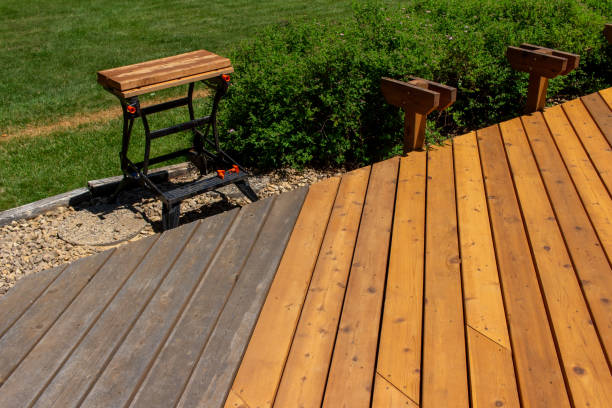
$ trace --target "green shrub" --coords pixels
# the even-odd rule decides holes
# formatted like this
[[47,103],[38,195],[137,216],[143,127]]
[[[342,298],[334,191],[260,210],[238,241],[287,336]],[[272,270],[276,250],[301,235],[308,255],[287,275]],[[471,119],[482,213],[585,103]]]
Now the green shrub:
[[458,87],[458,101],[445,113],[434,115],[432,134],[454,134],[500,121],[521,114],[527,86],[527,74],[512,71],[505,58],[505,47],[527,42],[581,54],[580,68],[571,74],[551,81],[548,95],[569,97],[609,87],[612,76],[612,53],[601,33],[606,17],[606,7],[589,6],[577,0],[560,0],[553,2],[537,0],[414,0],[400,6],[371,1],[355,4],[352,17],[333,24],[313,23],[279,25],[267,29],[255,40],[240,47],[232,57],[236,70],[228,96],[221,111],[226,147],[246,163],[261,167],[339,164],[358,165],[382,159],[399,151],[403,129],[400,112],[385,103],[379,89],[381,76],[404,79],[411,74]]

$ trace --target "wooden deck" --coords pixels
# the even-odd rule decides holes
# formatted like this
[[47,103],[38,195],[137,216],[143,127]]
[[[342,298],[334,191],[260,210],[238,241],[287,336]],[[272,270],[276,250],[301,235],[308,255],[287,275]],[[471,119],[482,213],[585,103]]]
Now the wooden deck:
[[280,407],[612,407],[612,88],[552,108],[457,137],[444,146],[381,162],[319,183],[192,224],[58,268],[27,277],[0,300],[0,407]]

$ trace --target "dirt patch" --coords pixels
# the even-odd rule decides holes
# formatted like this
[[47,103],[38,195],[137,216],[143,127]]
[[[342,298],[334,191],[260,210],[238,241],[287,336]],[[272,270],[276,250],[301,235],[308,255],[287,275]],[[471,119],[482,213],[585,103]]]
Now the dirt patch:
[[[53,123],[45,125],[27,125],[24,129],[10,128],[3,132],[0,136],[0,141],[9,140],[15,138],[21,138],[46,136],[56,132],[75,128],[82,125],[107,122],[122,116],[121,107],[117,106],[103,110],[82,114],[81,113],[62,117]],[[194,91],[194,98],[206,97],[210,92],[205,89]],[[162,103],[173,98],[153,98],[146,101],[150,104]]]

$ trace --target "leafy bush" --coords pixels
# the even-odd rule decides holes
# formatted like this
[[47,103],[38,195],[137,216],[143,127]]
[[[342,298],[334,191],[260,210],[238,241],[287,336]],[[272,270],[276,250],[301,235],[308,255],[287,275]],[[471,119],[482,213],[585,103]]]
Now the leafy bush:
[[548,95],[570,97],[610,86],[612,75],[612,53],[601,32],[606,19],[606,7],[586,5],[578,0],[541,1],[537,0],[413,0],[400,6],[371,1],[355,4],[352,17],[333,24],[313,23],[280,25],[268,28],[252,42],[242,45],[232,57],[236,71],[231,89],[221,111],[223,128],[228,131],[225,146],[246,163],[262,167],[338,164],[357,165],[381,159],[399,151],[403,129],[399,110],[386,104],[380,92],[380,78],[386,76],[405,80],[410,74],[458,87],[458,101],[446,112],[434,117],[433,134],[454,134],[500,121],[521,114],[527,87],[527,74],[512,71],[505,58],[506,47],[526,42],[581,54],[580,68],[568,76],[551,80]]

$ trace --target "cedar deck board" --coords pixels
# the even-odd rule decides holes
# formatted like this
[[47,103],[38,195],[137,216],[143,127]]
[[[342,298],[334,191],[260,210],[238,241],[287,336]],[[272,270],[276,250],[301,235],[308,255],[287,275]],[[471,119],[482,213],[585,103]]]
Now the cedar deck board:
[[136,88],[148,86],[178,79],[184,77],[207,73],[208,72],[231,67],[231,63],[229,59],[217,55],[205,50],[199,50],[183,54],[111,69],[103,70],[98,72],[98,82],[103,85],[119,91],[125,91]]
[[[612,323],[611,213],[608,144],[611,88],[520,119],[463,136],[433,152],[413,152],[399,161],[401,171],[381,173],[364,168],[306,191],[294,192],[201,222],[190,224],[106,254],[30,276],[0,299],[0,335],[3,381],[0,385],[0,406],[66,407],[111,405],[148,406],[266,407],[311,406],[355,406],[354,398],[376,407],[450,406],[470,401],[474,406],[571,405],[610,406]],[[368,286],[363,264],[384,265],[386,288],[378,279]],[[398,186],[391,199],[380,193],[364,207],[365,196],[387,182]],[[372,210],[394,216],[390,232],[385,224],[368,221]],[[253,330],[264,301],[268,307],[257,326],[284,325],[283,330]],[[353,340],[340,319],[361,325],[354,333],[364,333]],[[302,263],[299,241],[289,245],[281,262],[290,235],[307,242]],[[246,349],[259,343],[244,359],[245,372],[234,378]],[[206,230],[225,236],[220,242],[206,242]],[[295,283],[288,280],[296,264],[301,268]],[[105,275],[124,266],[111,281],[105,282]],[[258,371],[257,358],[270,366]],[[367,255],[360,247],[379,249]],[[359,375],[343,375],[354,368]]]

